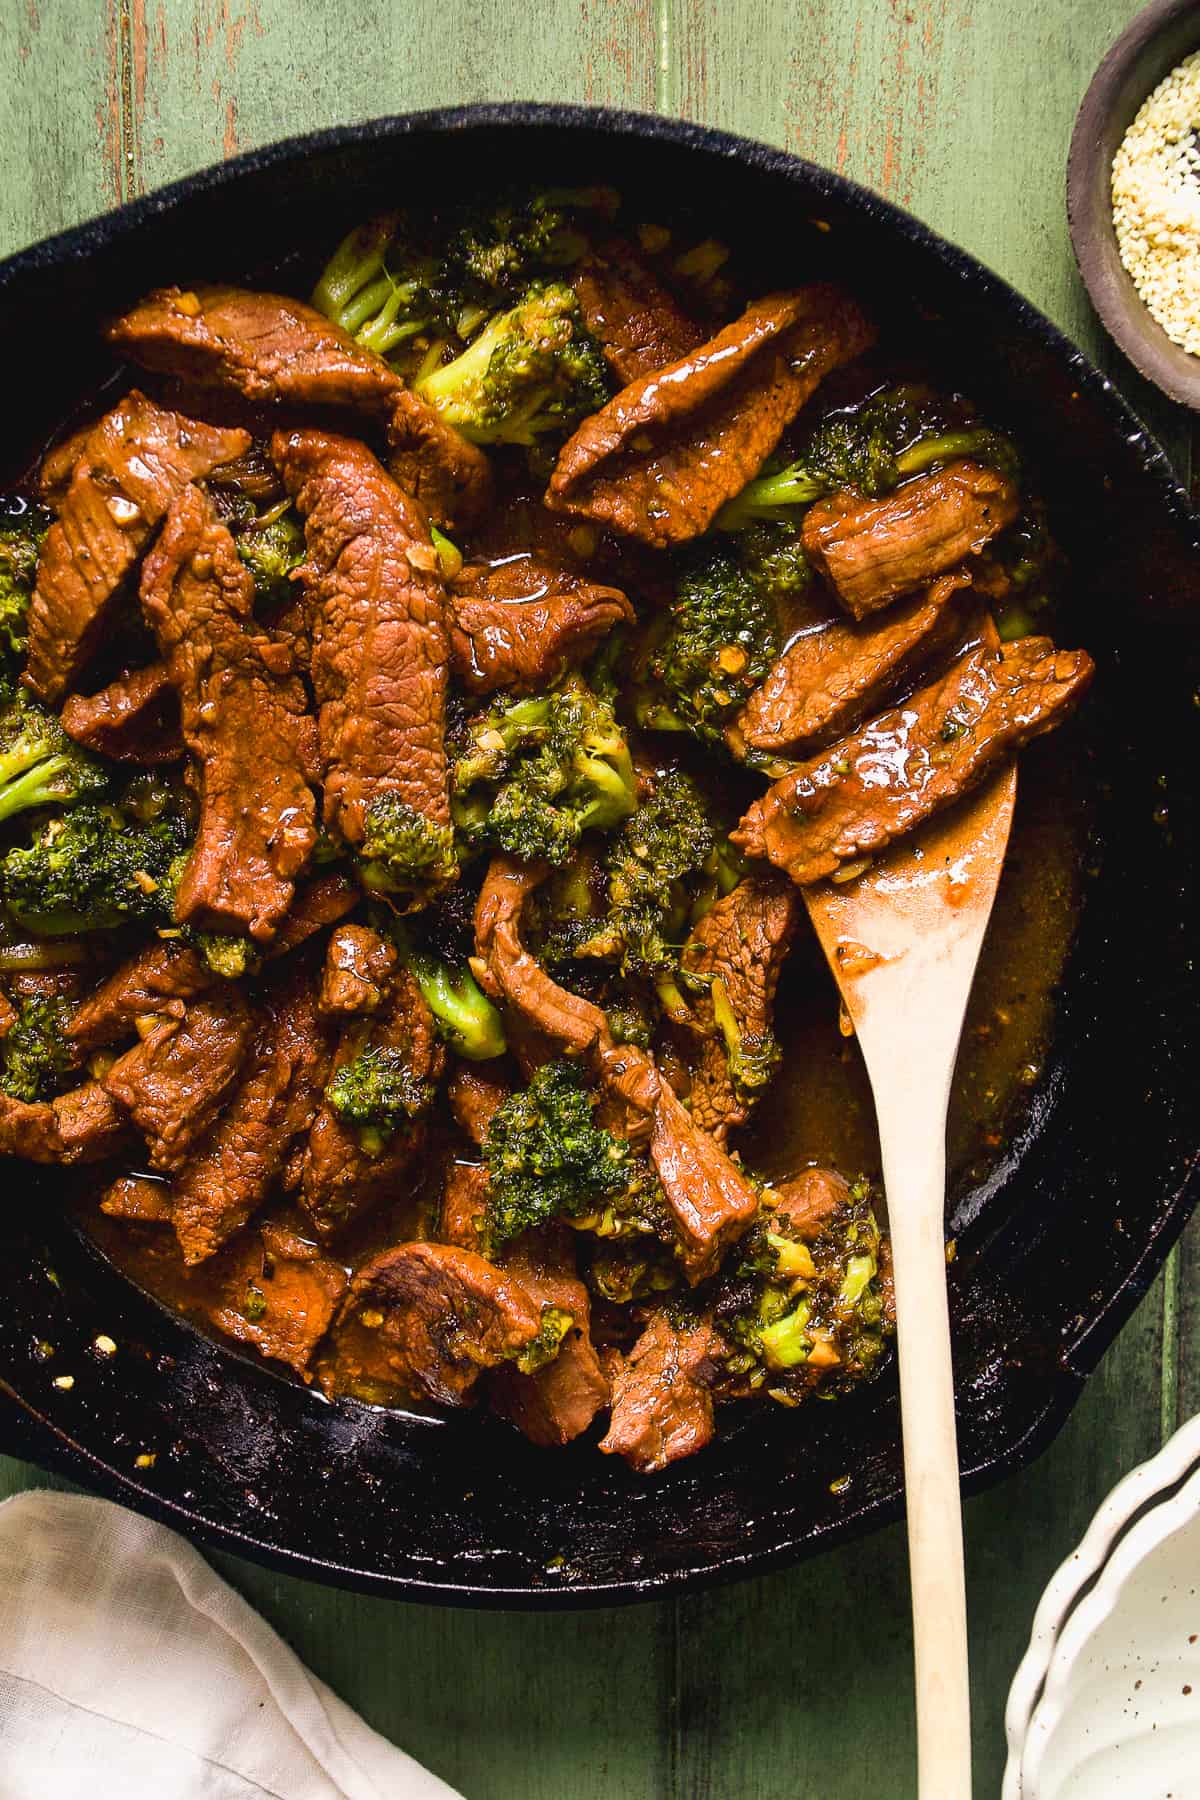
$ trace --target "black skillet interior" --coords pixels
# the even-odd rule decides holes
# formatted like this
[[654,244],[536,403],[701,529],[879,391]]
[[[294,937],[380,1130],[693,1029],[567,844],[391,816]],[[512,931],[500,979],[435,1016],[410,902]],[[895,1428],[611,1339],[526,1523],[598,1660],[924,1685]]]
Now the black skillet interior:
[[[1150,1281],[1188,1214],[1194,1135],[1186,788],[1196,686],[1197,527],[1159,452],[1108,385],[1038,314],[977,264],[877,198],[801,161],[711,132],[641,117],[515,106],[375,122],[255,153],[17,257],[0,269],[0,320],[10,345],[8,415],[30,452],[107,370],[97,347],[97,317],[167,279],[271,279],[294,258],[298,280],[344,228],[418,184],[471,185],[486,176],[604,180],[653,199],[656,214],[699,205],[711,231],[758,250],[773,283],[839,268],[866,299],[914,333],[981,406],[1017,429],[1075,571],[1062,640],[1091,648],[1101,674],[1080,733],[1096,820],[1082,921],[1063,987],[1052,1051],[1019,1141],[984,1189],[959,1197],[960,1253],[951,1271],[963,1468],[975,1488],[1028,1461],[1062,1423],[1084,1378]],[[0,1441],[204,1540],[344,1585],[445,1602],[563,1607],[633,1599],[789,1562],[896,1516],[902,1502],[895,1385],[887,1378],[846,1405],[747,1420],[706,1453],[654,1480],[637,1479],[589,1447],[544,1454],[487,1418],[442,1424],[330,1404],[201,1337],[118,1278],[63,1216],[52,1181],[10,1163],[0,1224],[0,1380],[10,1395]],[[94,1350],[98,1333],[116,1340],[116,1357]]]

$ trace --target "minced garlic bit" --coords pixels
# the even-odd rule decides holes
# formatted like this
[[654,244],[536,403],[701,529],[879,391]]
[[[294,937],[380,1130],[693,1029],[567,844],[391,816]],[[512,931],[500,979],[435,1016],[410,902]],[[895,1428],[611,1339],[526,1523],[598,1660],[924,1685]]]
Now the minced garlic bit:
[[103,1356],[110,1357],[116,1354],[117,1348],[115,1341],[108,1334],[100,1334],[94,1340],[94,1349]]
[[74,1385],[74,1376],[68,1374],[55,1377],[52,1384],[55,1388],[65,1391],[71,1390]]
[[1200,54],[1198,50],[1173,69],[1142,105],[1114,157],[1112,169],[1112,210],[1119,252],[1143,302],[1171,340],[1191,354],[1200,354],[1200,146],[1195,135],[1200,124]]
[[134,1458],[135,1466],[140,1469],[148,1469],[154,1467],[156,1460],[156,1453],[146,1452],[141,1452]]

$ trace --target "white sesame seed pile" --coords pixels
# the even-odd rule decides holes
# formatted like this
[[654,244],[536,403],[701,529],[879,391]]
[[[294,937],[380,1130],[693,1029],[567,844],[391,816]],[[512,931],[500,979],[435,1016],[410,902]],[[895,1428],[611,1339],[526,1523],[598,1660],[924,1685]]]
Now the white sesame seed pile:
[[1200,54],[1199,50],[1177,65],[1142,105],[1114,157],[1112,169],[1112,210],[1120,256],[1145,305],[1173,341],[1191,354],[1200,354],[1200,146],[1195,135],[1200,129]]

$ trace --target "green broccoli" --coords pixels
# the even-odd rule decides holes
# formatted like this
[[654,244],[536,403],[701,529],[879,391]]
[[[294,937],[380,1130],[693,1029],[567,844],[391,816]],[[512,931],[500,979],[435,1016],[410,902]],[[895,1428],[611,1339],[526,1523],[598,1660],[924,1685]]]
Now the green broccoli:
[[782,1054],[777,1041],[769,1029],[759,1033],[747,1032],[739,1023],[732,1009],[724,981],[718,976],[712,979],[709,989],[715,1023],[722,1035],[729,1074],[735,1093],[744,1102],[752,1104],[770,1083]]
[[414,1076],[407,1057],[397,1048],[369,1045],[337,1070],[325,1091],[328,1103],[342,1121],[357,1128],[360,1142],[368,1154],[379,1155],[401,1127],[427,1110],[434,1092],[430,1083]]
[[492,1118],[483,1150],[489,1174],[485,1237],[495,1250],[527,1230],[557,1217],[595,1216],[629,1186],[629,1145],[593,1123],[594,1101],[575,1066],[558,1060],[541,1065],[526,1088],[510,1096]]
[[574,676],[549,693],[522,699],[500,698],[468,720],[456,736],[451,784],[452,813],[464,843],[471,849],[492,845],[525,860],[546,860],[559,867],[568,862],[585,830],[611,828],[635,811],[636,780],[626,739],[609,706],[597,700],[581,680]]
[[380,925],[389,933],[431,1011],[439,1034],[460,1056],[473,1061],[490,1060],[505,1053],[507,1045],[500,1013],[479,987],[465,961],[454,963],[417,938],[399,920],[392,920]]
[[873,395],[860,406],[830,415],[816,427],[798,458],[785,465],[768,468],[723,507],[714,524],[722,531],[738,532],[757,522],[794,523],[798,512],[828,493],[848,488],[868,497],[892,491],[901,481],[954,459],[969,457],[989,463],[1012,477],[1018,472],[1015,451],[1009,438],[971,419],[960,402],[947,403],[919,386],[899,386]]
[[624,974],[673,975],[692,917],[694,885],[716,866],[718,838],[696,784],[682,771],[660,777],[651,796],[623,826],[610,848],[607,860],[607,917],[574,947],[576,956],[618,962]]
[[534,1338],[528,1342],[513,1360],[520,1373],[534,1374],[556,1358],[568,1331],[574,1326],[574,1316],[566,1309],[547,1303],[542,1306],[540,1327]]
[[576,264],[586,251],[587,241],[574,221],[576,212],[605,206],[609,196],[601,190],[557,190],[502,200],[466,211],[452,228],[447,245],[447,262],[456,270],[463,290],[477,301],[488,306],[518,297],[531,281]]
[[718,1278],[713,1320],[729,1345],[725,1366],[728,1381],[736,1392],[764,1389],[774,1400],[794,1405],[811,1390],[842,1391],[875,1373],[891,1328],[880,1280],[881,1234],[867,1183],[859,1181],[844,1202],[807,1242],[787,1218],[766,1206],[740,1244],[734,1272]]
[[768,673],[781,648],[773,595],[751,574],[736,551],[715,540],[705,539],[685,558],[670,611],[650,645],[643,670],[650,684],[640,683],[635,708],[638,722],[648,729],[688,731],[702,740],[722,742],[724,723]]
[[74,1009],[70,1002],[59,996],[39,996],[22,998],[15,1008],[17,1017],[0,1041],[0,1091],[17,1100],[31,1104],[49,1099],[69,1085],[74,1063],[73,1048],[64,1030]]
[[423,905],[441,889],[453,883],[459,873],[452,824],[441,825],[416,810],[397,793],[389,792],[376,799],[368,810],[362,842],[358,847],[360,878],[368,891],[388,894],[394,902],[403,901],[413,909]]
[[265,610],[281,605],[294,591],[291,575],[304,559],[306,551],[303,522],[292,506],[279,506],[246,525],[237,533],[236,543],[239,554],[254,578],[256,605]]
[[38,556],[52,517],[47,509],[19,495],[0,496],[0,664],[13,664],[24,655],[27,642],[27,612],[36,579]]
[[583,324],[578,302],[571,288],[561,283],[532,287],[514,307],[491,318],[463,352],[450,361],[418,375],[413,384],[416,393],[448,423],[476,443],[534,445],[542,435],[555,430],[565,436],[578,420],[604,406],[610,391],[605,361]]
[[29,847],[16,847],[0,857],[0,899],[12,919],[35,935],[54,936],[110,929],[129,922],[170,925],[176,859],[186,847],[186,827],[179,818],[168,815],[148,825],[140,825],[116,807],[84,803],[44,826]]
[[40,705],[23,687],[14,687],[6,705],[0,700],[0,822],[29,809],[49,805],[70,806],[103,793],[108,788],[108,774],[100,761],[73,742],[64,731],[57,716]]
[[433,257],[414,251],[402,235],[400,215],[392,213],[378,217],[354,229],[340,243],[322,273],[312,295],[313,305],[366,348],[383,357],[434,323],[450,326],[443,316],[446,297],[438,293],[438,269]]

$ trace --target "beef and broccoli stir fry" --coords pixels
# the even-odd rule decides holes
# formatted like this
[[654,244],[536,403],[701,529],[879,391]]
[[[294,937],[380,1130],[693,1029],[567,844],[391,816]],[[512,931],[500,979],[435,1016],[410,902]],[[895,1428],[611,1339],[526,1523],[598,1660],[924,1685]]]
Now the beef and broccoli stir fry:
[[539,1445],[563,1445],[593,1427],[603,1450],[651,1472],[704,1446],[728,1404],[842,1395],[878,1370],[892,1325],[888,1249],[879,1193],[855,1171],[799,1162],[787,1180],[762,1178],[740,1135],[780,1067],[772,1010],[810,882],[853,880],[875,857],[1064,717],[1087,687],[1091,661],[1034,632],[1052,552],[1013,443],[967,404],[887,363],[867,296],[821,281],[787,291],[749,292],[720,245],[625,221],[618,196],[598,189],[361,225],[334,252],[310,300],[225,286],[158,289],[106,328],[126,377],[0,506],[0,1151],[73,1169],[104,1231],[136,1247],[139,1276],[185,1310],[325,1391],[385,1404],[488,1405]]

